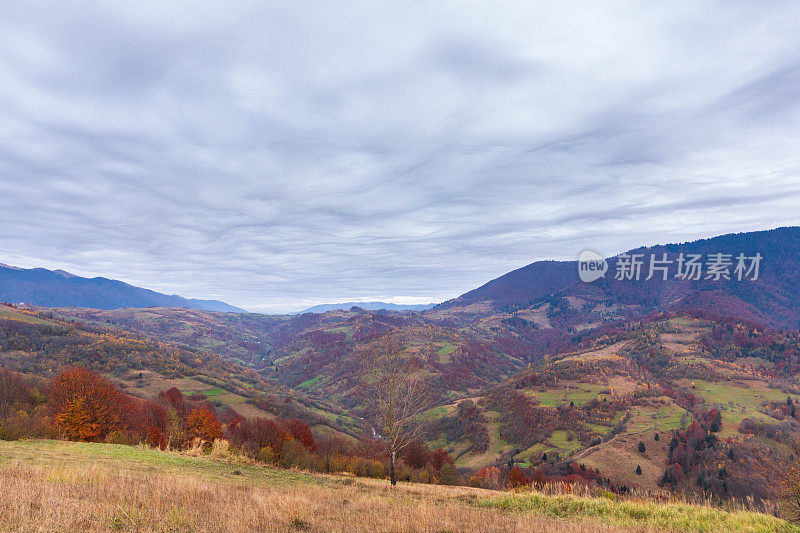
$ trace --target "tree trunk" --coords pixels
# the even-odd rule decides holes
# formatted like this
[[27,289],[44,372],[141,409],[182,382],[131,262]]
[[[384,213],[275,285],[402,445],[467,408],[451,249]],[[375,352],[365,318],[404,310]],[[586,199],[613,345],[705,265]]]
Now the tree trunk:
[[392,449],[390,455],[390,477],[391,485],[395,486],[397,482],[396,475],[395,466],[396,454],[396,450]]

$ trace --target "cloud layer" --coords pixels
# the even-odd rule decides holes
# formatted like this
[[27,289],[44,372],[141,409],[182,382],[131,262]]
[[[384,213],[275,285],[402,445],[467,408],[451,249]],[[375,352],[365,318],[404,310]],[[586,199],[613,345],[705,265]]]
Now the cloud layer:
[[65,269],[81,275],[105,275],[164,292],[225,301],[254,311],[294,311],[320,302],[366,300],[420,303],[451,298],[507,271],[542,258],[573,258],[587,246],[609,254],[637,246],[797,223],[800,194],[800,31],[800,3],[719,2],[515,4],[398,2],[174,3],[75,3],[55,9],[54,4],[6,3],[0,21],[0,263]]

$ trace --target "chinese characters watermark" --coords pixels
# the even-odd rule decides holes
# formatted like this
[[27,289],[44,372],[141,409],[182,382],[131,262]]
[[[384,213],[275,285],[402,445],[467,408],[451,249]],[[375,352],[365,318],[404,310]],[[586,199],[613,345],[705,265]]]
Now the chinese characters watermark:
[[[614,279],[621,281],[633,281],[657,279],[664,281],[671,279],[695,281],[705,280],[714,281],[728,280],[745,281],[755,281],[759,279],[761,262],[764,257],[759,253],[749,256],[743,253],[735,254],[718,253],[700,254],[680,253],[671,258],[667,253],[657,254],[626,253],[616,256]],[[608,264],[600,254],[592,251],[583,251],[578,258],[579,279],[588,283],[604,277],[609,268]]]

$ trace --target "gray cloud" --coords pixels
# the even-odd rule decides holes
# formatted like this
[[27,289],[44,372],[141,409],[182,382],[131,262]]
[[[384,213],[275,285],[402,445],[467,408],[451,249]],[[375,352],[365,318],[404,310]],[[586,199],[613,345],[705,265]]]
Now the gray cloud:
[[611,254],[637,246],[797,223],[800,170],[796,144],[800,123],[800,32],[795,31],[800,9],[796,3],[703,2],[530,4],[289,2],[283,3],[74,3],[67,7],[23,2],[4,4],[0,34],[0,263],[67,269],[81,275],[104,275],[169,293],[223,300],[256,311],[285,311],[327,301],[374,300],[425,302],[451,298],[511,269],[542,258],[572,259],[586,246]]

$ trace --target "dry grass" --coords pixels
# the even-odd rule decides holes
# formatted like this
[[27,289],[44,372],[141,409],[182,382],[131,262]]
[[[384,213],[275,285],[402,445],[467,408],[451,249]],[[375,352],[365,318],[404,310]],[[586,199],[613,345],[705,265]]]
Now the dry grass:
[[[15,531],[295,531],[557,531],[561,532],[618,531],[623,524],[637,530],[664,530],[673,527],[651,511],[638,510],[649,518],[638,523],[635,515],[623,509],[620,504],[603,499],[537,495],[510,495],[470,488],[402,484],[393,489],[385,481],[356,479],[339,476],[319,476],[203,457],[189,457],[132,447],[39,441],[0,444],[0,529]],[[769,530],[736,525],[776,525],[782,527],[787,523],[749,512],[747,522],[734,515],[722,513],[722,523],[731,531]],[[713,526],[717,510],[698,508],[706,516],[704,524]],[[679,512],[692,515],[693,511],[684,505]]]

